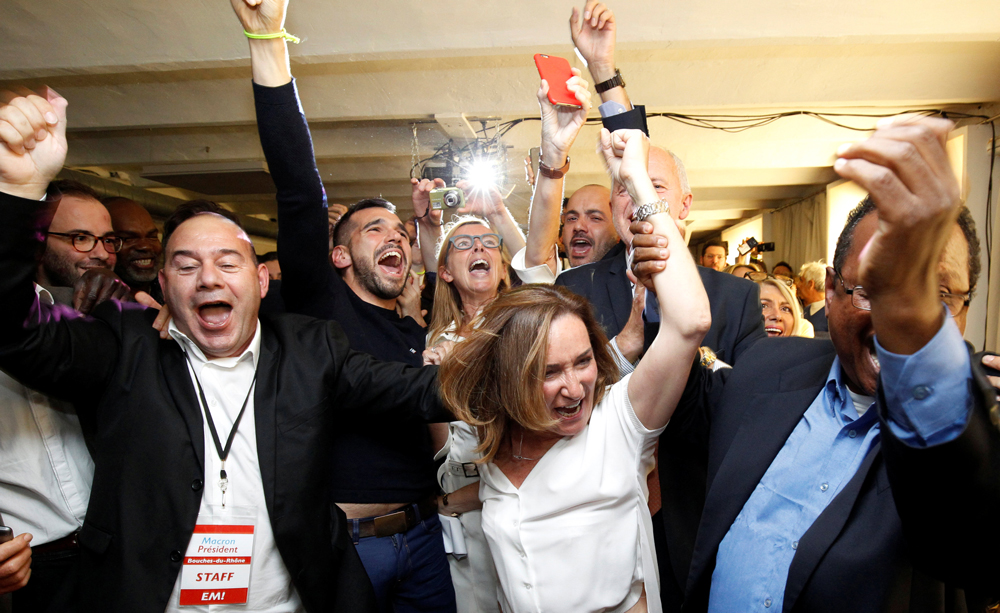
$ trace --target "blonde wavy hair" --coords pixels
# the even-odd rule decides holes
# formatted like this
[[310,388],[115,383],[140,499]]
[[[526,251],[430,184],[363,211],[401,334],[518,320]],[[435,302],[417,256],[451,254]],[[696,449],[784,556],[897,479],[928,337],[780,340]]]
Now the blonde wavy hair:
[[798,300],[788,285],[781,281],[770,276],[760,281],[755,281],[759,286],[767,285],[777,288],[789,305],[792,311],[793,319],[790,336],[801,336],[803,314]]
[[[462,307],[461,295],[452,283],[445,282],[438,273],[435,289],[431,322],[428,327],[428,347],[434,346],[453,325],[455,331],[461,330],[471,324]],[[481,225],[495,232],[491,225],[485,220],[477,216],[468,215],[457,217],[444,226],[441,236],[436,246],[437,261],[439,269],[444,266],[450,247],[450,240],[462,226],[474,224]],[[501,261],[507,272],[497,288],[498,294],[510,287],[510,267],[511,257],[504,243],[500,249]]]

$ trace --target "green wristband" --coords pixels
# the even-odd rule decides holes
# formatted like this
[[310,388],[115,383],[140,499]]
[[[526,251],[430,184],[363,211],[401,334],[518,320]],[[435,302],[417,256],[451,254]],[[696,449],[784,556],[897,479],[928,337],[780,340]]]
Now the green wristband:
[[264,34],[254,34],[244,30],[245,36],[250,39],[259,40],[276,39],[280,38],[295,44],[300,43],[300,38],[290,34],[283,28],[280,32]]

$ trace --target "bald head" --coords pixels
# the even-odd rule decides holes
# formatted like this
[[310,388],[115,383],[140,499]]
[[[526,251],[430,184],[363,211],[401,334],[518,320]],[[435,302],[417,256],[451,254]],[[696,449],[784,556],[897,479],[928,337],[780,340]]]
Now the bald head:
[[601,185],[591,184],[580,188],[569,198],[562,217],[563,226],[560,241],[572,267],[578,266],[599,260],[619,241],[612,219],[610,204],[611,190]]

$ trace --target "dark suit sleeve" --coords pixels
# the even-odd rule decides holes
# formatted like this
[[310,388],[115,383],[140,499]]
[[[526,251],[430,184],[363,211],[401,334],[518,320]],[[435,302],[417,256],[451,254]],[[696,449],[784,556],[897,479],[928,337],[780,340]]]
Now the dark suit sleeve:
[[253,84],[259,135],[266,160],[277,190],[278,220],[279,226],[278,251],[282,269],[282,296],[289,311],[316,316],[323,315],[312,310],[332,291],[335,273],[329,263],[328,250],[329,238],[326,194],[316,165],[312,143],[306,119],[300,105],[294,81],[283,86],[269,87]]
[[631,111],[608,117],[602,119],[603,126],[612,132],[621,129],[641,129],[648,137],[649,133],[644,105],[634,105]]
[[702,446],[707,454],[708,437],[714,409],[718,406],[728,378],[732,372],[732,368],[723,368],[716,371],[711,371],[701,365],[699,357],[695,358],[684,390],[670,422],[670,429],[683,432],[685,438]]
[[965,429],[957,439],[943,444],[922,448],[910,446],[897,439],[884,419],[886,399],[881,385],[878,393],[879,413],[881,419],[882,447],[892,491],[915,564],[936,578],[962,587],[995,590],[1000,572],[1000,524],[995,511],[1000,507],[1000,431],[989,415],[996,410],[996,392],[986,380],[978,359],[973,359],[969,383],[973,406]]
[[[21,199],[0,193],[0,215],[5,221],[0,227],[0,346],[0,368],[27,386],[54,397],[71,401],[99,397],[107,384],[119,355],[117,336],[107,322],[90,318],[66,317],[56,308],[49,308],[39,303],[33,285],[36,266],[35,255],[43,242],[49,218],[47,203]],[[110,306],[100,312],[110,312]]]
[[380,361],[366,353],[350,350],[346,338],[337,323],[329,322],[328,327],[328,337],[333,353],[344,355],[336,380],[333,385],[339,405],[351,411],[353,418],[374,427],[388,420],[410,420],[415,418],[427,422],[449,422],[455,419],[439,400],[437,366],[414,367],[402,363]]
[[737,329],[736,340],[731,357],[733,365],[746,350],[759,340],[767,337],[763,323],[763,318],[760,300],[759,287],[756,283],[748,285],[748,291],[744,294],[741,315]]

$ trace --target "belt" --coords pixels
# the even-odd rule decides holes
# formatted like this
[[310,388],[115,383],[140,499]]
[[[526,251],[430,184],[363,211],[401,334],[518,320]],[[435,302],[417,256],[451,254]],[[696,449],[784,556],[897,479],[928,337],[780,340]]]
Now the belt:
[[448,473],[454,476],[465,477],[470,478],[479,476],[478,465],[474,462],[461,462],[447,461],[447,467]]
[[49,554],[63,551],[79,549],[79,531],[75,531],[69,535],[51,542],[31,547],[33,557],[34,556]]
[[390,536],[408,531],[414,527],[423,519],[433,516],[438,510],[436,497],[431,497],[423,501],[406,505],[390,513],[375,517],[349,520],[349,523],[357,538],[364,538],[373,536],[380,537]]

